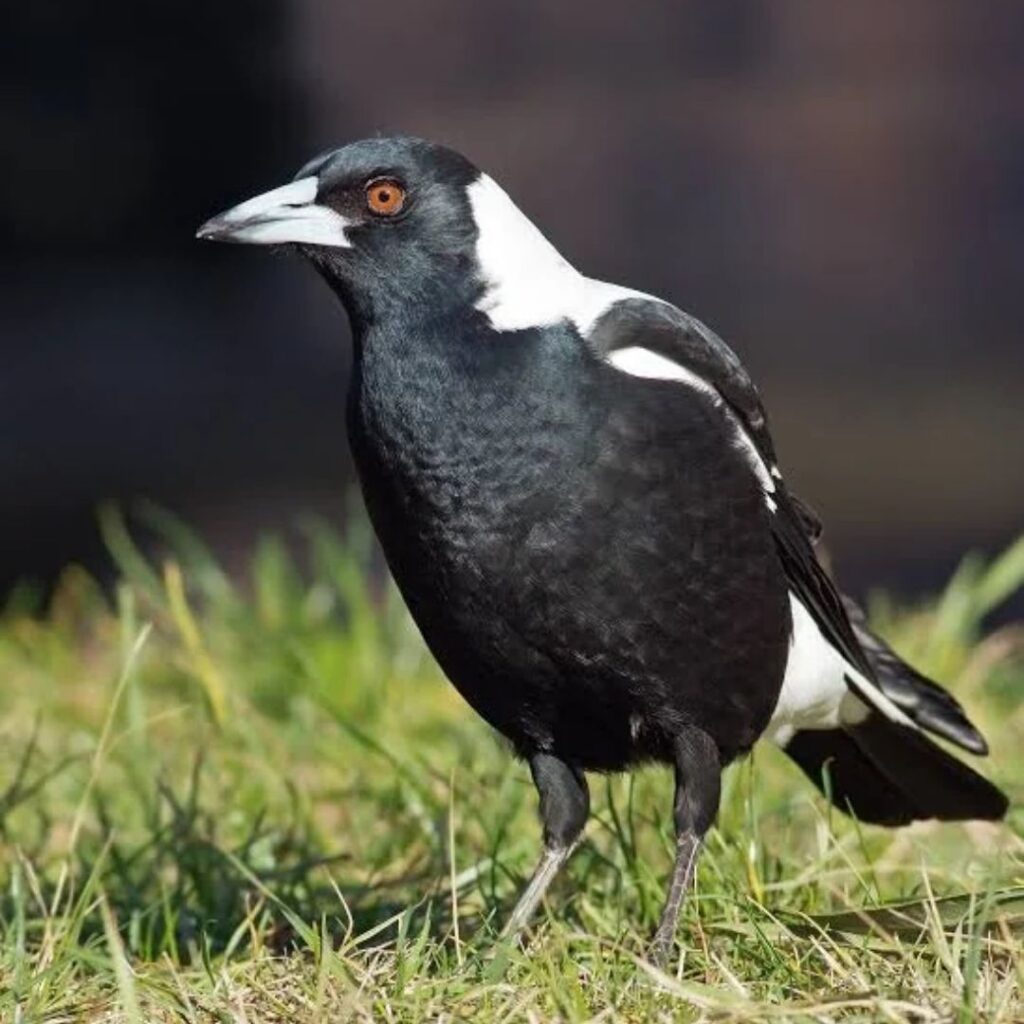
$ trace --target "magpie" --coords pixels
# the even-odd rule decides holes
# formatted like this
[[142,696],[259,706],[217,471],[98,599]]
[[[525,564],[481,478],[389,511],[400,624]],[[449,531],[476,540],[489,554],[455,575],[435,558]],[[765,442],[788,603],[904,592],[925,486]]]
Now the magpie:
[[452,149],[411,137],[379,137],[346,145],[308,162],[292,181],[211,218],[198,231],[199,238],[294,248],[312,263],[340,299],[351,321],[355,357],[347,401],[348,434],[366,505],[395,581],[436,660],[466,700],[528,764],[539,796],[544,851],[504,930],[518,936],[580,839],[590,809],[586,772],[617,772],[649,761],[674,768],[675,860],[650,954],[665,962],[703,840],[719,809],[721,770],[764,736],[781,746],[836,805],[865,822],[896,826],[920,819],[1001,819],[1008,805],[1004,793],[929,738],[931,733],[978,755],[988,750],[954,698],[910,667],[869,629],[859,609],[840,594],[814,552],[821,524],[783,481],[760,395],[732,349],[700,321],[658,297],[585,277],[564,258],[494,180]]

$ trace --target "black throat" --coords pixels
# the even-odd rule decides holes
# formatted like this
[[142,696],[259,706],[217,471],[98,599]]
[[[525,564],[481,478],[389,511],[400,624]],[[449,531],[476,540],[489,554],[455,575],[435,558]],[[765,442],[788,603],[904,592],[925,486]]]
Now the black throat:
[[596,408],[583,394],[591,387],[593,358],[568,324],[514,332],[494,332],[484,315],[463,305],[454,311],[416,315],[410,311],[370,323],[353,318],[355,352],[349,399],[350,428],[358,459],[373,459],[373,468],[393,474],[399,484],[426,499],[454,490],[466,495],[475,490],[527,491],[532,474],[547,476],[561,451],[568,459],[590,433],[584,410]]
[[355,358],[348,402],[349,437],[367,505],[395,577],[413,605],[417,581],[461,571],[460,559],[478,568],[500,563],[516,540],[515,530],[537,518],[536,504],[561,500],[563,492],[550,486],[559,477],[570,487],[572,475],[587,463],[601,404],[595,397],[593,359],[568,325],[508,333],[493,332],[483,314],[465,310],[457,315],[388,319],[373,324],[355,323]]

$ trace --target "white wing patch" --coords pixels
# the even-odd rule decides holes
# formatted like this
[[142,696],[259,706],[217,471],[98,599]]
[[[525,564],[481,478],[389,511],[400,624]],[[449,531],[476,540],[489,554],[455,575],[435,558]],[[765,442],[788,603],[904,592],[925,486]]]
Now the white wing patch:
[[[607,358],[609,363],[626,373],[641,377],[675,380],[685,383],[710,396],[729,418],[734,428],[734,443],[747,459],[767,496],[776,490],[775,479],[779,477],[777,468],[769,469],[758,450],[744,429],[741,422],[727,406],[716,388],[698,375],[668,357],[639,346],[630,346],[610,352]],[[765,498],[769,508],[773,512],[777,509],[772,498]]]
[[607,358],[612,365],[630,375],[647,378],[677,380],[687,384],[710,395],[717,397],[718,391],[705,380],[682,365],[660,354],[639,346],[632,346],[611,351]]

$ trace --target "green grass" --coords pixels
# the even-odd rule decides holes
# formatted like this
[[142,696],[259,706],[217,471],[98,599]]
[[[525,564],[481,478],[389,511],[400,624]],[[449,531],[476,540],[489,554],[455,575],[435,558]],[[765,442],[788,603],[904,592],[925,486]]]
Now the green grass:
[[[666,975],[644,964],[642,952],[655,923],[672,852],[669,773],[650,768],[630,778],[592,778],[595,810],[585,842],[554,890],[528,952],[495,949],[495,933],[538,853],[539,832],[528,774],[440,677],[392,587],[366,571],[374,558],[365,528],[340,539],[322,526],[309,526],[300,566],[279,542],[265,541],[243,580],[231,582],[189,533],[156,509],[141,510],[150,527],[163,535],[174,559],[155,565],[138,554],[119,515],[107,510],[102,525],[124,574],[113,601],[79,570],[69,569],[44,617],[28,587],[12,595],[0,631],[0,1021],[543,1021],[552,1020],[1021,1021],[1024,917],[1024,812],[1015,808],[1007,824],[921,825],[895,832],[858,826],[832,810],[777,751],[762,749],[728,771],[722,809],[679,931],[679,955]],[[979,622],[1024,581],[1024,542],[990,564],[969,558],[936,602],[908,609],[875,600],[874,619],[905,654],[952,686],[992,741],[993,758],[980,764],[1018,800],[1024,792],[1024,644],[1016,626],[982,636]]]

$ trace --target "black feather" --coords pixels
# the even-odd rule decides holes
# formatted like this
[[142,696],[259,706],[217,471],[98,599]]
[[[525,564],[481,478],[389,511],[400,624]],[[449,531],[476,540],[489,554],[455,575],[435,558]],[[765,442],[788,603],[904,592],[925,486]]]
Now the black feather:
[[921,727],[944,738],[970,752],[982,756],[988,754],[988,746],[984,738],[968,719],[961,705],[952,695],[908,664],[884,641],[869,629],[863,612],[853,600],[844,596],[843,602],[861,646],[872,663],[876,678],[883,693]]
[[893,826],[930,818],[944,820],[1001,819],[1009,806],[1006,796],[995,786],[912,727],[890,721],[874,712],[865,722],[845,729],[797,732],[784,748],[823,792],[828,792],[836,806],[866,822]]
[[[793,590],[812,616],[825,637],[851,665],[858,669],[870,680],[874,675],[870,664],[855,635],[838,592],[816,557],[801,517],[789,496],[781,486],[774,496],[777,509],[771,520],[771,526],[787,578]],[[852,687],[860,693],[860,685],[851,680]]]

